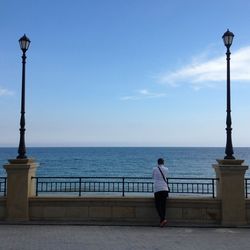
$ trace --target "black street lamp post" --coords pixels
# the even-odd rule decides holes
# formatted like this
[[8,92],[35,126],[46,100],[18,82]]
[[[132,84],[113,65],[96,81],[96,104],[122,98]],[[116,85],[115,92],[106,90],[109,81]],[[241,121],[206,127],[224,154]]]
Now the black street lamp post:
[[228,30],[227,30],[222,37],[225,45],[227,49],[226,55],[227,57],[227,100],[227,109],[226,126],[227,124],[226,131],[227,135],[226,142],[226,146],[225,151],[226,157],[225,155],[224,159],[235,159],[233,150],[232,139],[232,132],[231,123],[232,125],[231,116],[231,102],[230,83],[230,47],[232,44],[234,36],[234,34]]
[[22,81],[21,100],[21,110],[20,129],[20,139],[19,143],[18,154],[17,159],[25,159],[27,158],[26,154],[25,139],[25,73],[26,55],[26,51],[28,50],[30,43],[30,41],[28,37],[24,34],[24,36],[19,39],[19,41],[20,47],[23,53],[22,58]]

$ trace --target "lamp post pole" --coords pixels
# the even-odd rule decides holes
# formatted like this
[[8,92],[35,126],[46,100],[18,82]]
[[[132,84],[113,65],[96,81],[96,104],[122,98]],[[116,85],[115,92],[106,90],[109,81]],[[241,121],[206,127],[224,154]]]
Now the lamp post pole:
[[20,47],[23,53],[22,58],[22,76],[21,103],[21,109],[20,128],[20,139],[19,143],[18,154],[17,159],[25,159],[27,158],[26,154],[25,139],[25,72],[26,56],[26,52],[28,49],[30,42],[30,41],[26,35],[25,35],[19,39],[19,41]]
[[226,157],[225,155],[224,159],[234,159],[236,158],[232,155],[234,154],[232,142],[232,131],[231,124],[232,126],[231,113],[231,100],[230,81],[230,54],[231,56],[230,47],[232,44],[234,34],[228,30],[227,30],[222,37],[224,41],[224,43],[227,49],[226,55],[227,65],[227,109],[226,126],[227,124],[226,131],[227,136],[226,139],[226,146],[225,151]]

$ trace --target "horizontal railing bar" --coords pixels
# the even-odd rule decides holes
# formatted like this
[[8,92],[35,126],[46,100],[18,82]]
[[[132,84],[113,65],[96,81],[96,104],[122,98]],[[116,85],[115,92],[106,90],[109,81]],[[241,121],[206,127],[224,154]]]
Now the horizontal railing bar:
[[78,178],[87,179],[120,179],[124,178],[129,179],[151,179],[152,181],[152,177],[120,177],[104,176],[100,177],[99,175],[98,177],[92,176],[83,176],[75,177],[77,176],[72,177],[66,176],[50,176],[52,177],[48,176],[44,176],[40,177],[30,177],[33,179],[49,179],[47,178],[54,179],[61,179],[59,178],[68,179],[80,179]]
[[[78,176],[80,177],[72,176],[74,177],[66,176],[42,176],[40,177],[30,177],[33,179],[80,179],[78,178],[87,179],[124,179],[122,178],[129,179],[148,179],[152,180],[152,177],[131,177],[127,176],[121,177],[101,176],[96,177],[94,176]],[[186,177],[169,177],[166,179],[171,180],[176,180],[174,179],[181,180],[220,180],[217,178],[210,178]]]

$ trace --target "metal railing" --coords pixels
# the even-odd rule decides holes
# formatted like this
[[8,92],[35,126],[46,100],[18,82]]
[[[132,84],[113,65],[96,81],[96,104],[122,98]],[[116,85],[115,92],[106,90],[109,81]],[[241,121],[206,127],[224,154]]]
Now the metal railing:
[[215,198],[216,194],[216,182],[219,179],[215,178],[168,178],[168,184],[170,189],[170,193],[183,194],[188,194],[205,195],[209,195]]
[[[35,181],[36,191],[36,196],[42,193],[72,193],[75,195],[82,196],[83,193],[118,193],[125,197],[125,193],[153,193],[153,183],[152,178],[144,177],[31,177]],[[182,194],[205,195],[215,197],[215,187],[217,179],[213,178],[168,178],[168,182],[170,193]]]
[[[121,193],[123,197],[127,193],[153,193],[153,183],[151,178],[145,177],[31,177],[35,181],[36,191],[36,197],[41,193],[75,193],[80,196],[84,193],[88,192],[97,193]],[[213,178],[168,178],[168,182],[170,190],[170,193],[181,194],[187,194],[208,195],[214,198],[216,194],[216,181],[219,179]],[[7,177],[0,177],[0,195],[6,196],[7,190]],[[250,178],[245,178],[245,197],[248,198],[250,194]]]
[[0,177],[0,194],[4,196],[6,196],[7,186],[7,177]]

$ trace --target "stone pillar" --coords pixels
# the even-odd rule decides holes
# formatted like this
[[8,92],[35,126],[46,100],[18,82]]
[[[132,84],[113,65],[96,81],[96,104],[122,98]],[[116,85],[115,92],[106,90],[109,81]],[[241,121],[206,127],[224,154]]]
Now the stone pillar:
[[246,170],[248,169],[248,166],[242,164],[245,160],[230,160],[226,159],[224,160],[217,160],[218,164],[214,164],[213,167],[216,173],[216,177],[220,180],[217,183],[217,198],[221,200],[222,212],[222,225],[228,226],[232,226],[243,225],[247,223],[246,218],[245,190],[245,181],[244,179]]
[[11,159],[8,164],[4,165],[7,173],[7,220],[13,221],[18,220],[29,220],[29,197],[34,195],[35,193],[34,181],[30,180],[32,176],[35,176],[37,164],[33,159]]

